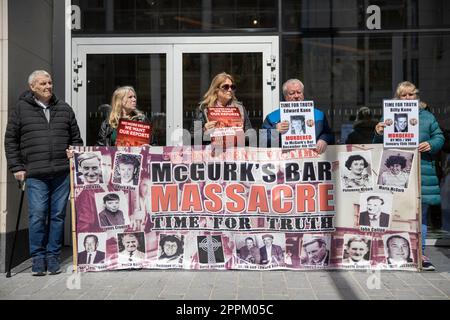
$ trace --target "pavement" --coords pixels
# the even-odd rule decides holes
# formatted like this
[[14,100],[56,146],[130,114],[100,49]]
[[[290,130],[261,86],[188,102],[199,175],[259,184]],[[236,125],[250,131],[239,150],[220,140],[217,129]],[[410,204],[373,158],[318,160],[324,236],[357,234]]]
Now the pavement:
[[58,275],[35,277],[31,276],[31,259],[14,268],[12,278],[6,278],[5,274],[0,274],[0,300],[180,300],[450,300],[450,247],[428,247],[426,252],[438,270],[431,272],[411,272],[389,271],[374,272],[360,271],[201,271],[148,270],[114,271],[93,273],[71,274],[71,248],[65,248],[62,256],[63,260],[64,272]]

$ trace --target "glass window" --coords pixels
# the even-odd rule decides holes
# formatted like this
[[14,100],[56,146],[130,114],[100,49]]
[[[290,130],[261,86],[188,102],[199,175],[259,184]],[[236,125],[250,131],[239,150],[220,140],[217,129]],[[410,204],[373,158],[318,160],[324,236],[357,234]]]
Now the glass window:
[[71,2],[81,8],[81,30],[74,30],[74,34],[97,33],[147,33],[154,34],[163,32],[168,33],[188,31],[193,32],[227,31],[232,32],[242,32],[242,30],[273,30],[277,29],[278,5],[278,0],[260,0],[256,1],[240,0],[230,0],[226,1],[220,0],[171,0],[167,1],[151,0],[111,0],[97,1],[75,0]]
[[86,145],[95,145],[100,127],[103,120],[107,118],[107,113],[102,105],[111,103],[112,94],[115,89],[121,86],[129,85],[133,86],[136,91],[138,109],[144,112],[151,121],[153,126],[152,131],[158,145],[166,145],[166,56],[163,54],[89,54],[87,57],[87,106]]
[[233,76],[237,88],[235,94],[237,99],[242,102],[248,113],[253,128],[257,129],[261,127],[263,121],[262,80],[262,53],[183,53],[183,129],[190,130],[195,112],[201,100],[208,89],[212,80],[216,74],[223,72],[229,73]]
[[397,84],[405,80],[413,81],[420,89],[422,100],[428,103],[443,128],[450,128],[449,123],[443,120],[448,113],[446,105],[450,99],[450,93],[442,84],[450,82],[450,76],[447,71],[449,67],[449,59],[444,59],[450,50],[450,35],[428,35],[406,34],[402,36],[392,35],[356,35],[352,37],[343,37],[303,38],[299,36],[283,37],[283,80],[291,78],[298,78],[304,82],[305,88],[305,99],[313,99],[317,107],[327,112],[334,130],[338,137],[342,125],[349,121],[361,106],[369,106],[377,117],[381,116],[382,100],[393,96],[393,92]]

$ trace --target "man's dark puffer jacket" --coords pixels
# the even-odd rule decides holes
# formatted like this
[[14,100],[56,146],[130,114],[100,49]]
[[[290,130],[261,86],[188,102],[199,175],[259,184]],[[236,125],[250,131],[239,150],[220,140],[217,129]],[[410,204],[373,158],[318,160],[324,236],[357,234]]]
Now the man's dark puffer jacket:
[[42,107],[37,104],[31,91],[26,91],[20,98],[15,108],[9,115],[9,119],[5,135],[5,146],[8,168],[14,173],[20,171],[26,171],[27,178],[49,178],[69,172],[69,161],[67,157],[66,150],[69,146],[83,145],[75,115],[71,107],[66,102],[59,100],[54,94],[49,102],[50,114],[50,122],[47,121]]

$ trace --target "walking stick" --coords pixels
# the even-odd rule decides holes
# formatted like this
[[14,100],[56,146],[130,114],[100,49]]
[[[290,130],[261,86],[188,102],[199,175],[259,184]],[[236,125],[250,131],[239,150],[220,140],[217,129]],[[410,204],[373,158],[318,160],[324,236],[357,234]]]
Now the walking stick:
[[25,181],[18,181],[19,187],[20,190],[21,188],[21,195],[20,199],[18,215],[16,225],[15,231],[12,248],[10,256],[10,258],[6,275],[7,279],[11,277],[11,270],[14,253],[17,236],[19,226],[24,196],[25,190]]

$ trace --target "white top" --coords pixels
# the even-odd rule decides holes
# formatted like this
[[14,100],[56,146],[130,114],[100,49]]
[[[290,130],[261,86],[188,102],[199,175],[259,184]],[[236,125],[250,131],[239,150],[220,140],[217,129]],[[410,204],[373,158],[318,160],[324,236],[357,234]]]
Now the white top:
[[381,178],[381,184],[384,185],[391,186],[406,187],[408,181],[409,175],[407,172],[401,171],[398,175],[394,175],[389,171],[387,171],[382,173]]

